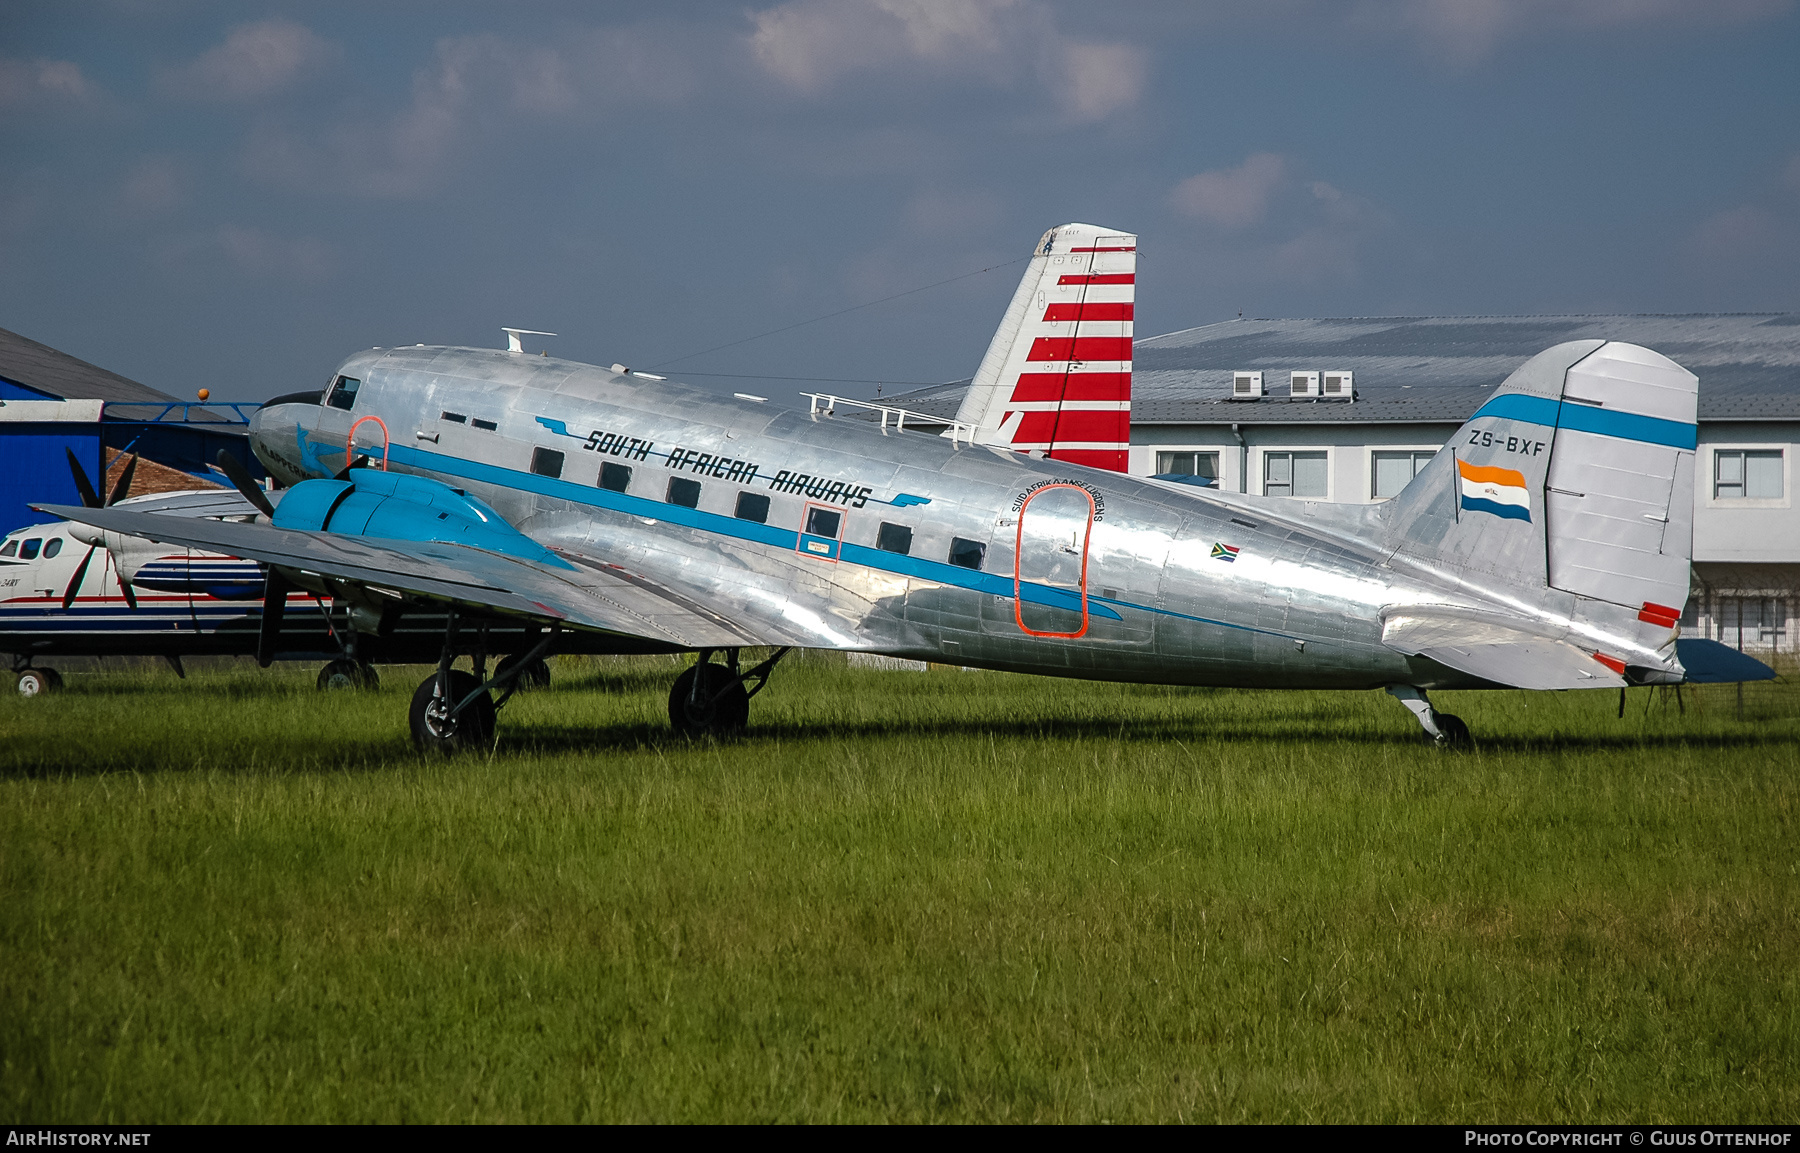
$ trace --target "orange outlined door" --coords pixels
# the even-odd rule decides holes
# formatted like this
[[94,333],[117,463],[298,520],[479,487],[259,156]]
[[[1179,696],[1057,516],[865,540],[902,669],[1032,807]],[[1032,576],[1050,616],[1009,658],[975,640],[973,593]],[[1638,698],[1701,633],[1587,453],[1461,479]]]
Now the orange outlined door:
[[1083,488],[1073,484],[1057,483],[1038,488],[1027,495],[1019,511],[1015,557],[1015,618],[1021,630],[1034,637],[1079,638],[1088,629],[1087,566],[1089,539],[1095,512],[1093,497]]

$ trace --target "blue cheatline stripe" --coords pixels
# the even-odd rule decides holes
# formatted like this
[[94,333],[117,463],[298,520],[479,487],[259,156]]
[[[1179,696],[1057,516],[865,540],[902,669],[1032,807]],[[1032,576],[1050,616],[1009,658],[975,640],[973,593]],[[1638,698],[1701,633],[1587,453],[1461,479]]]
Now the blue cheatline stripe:
[[1551,399],[1527,394],[1509,393],[1489,399],[1470,420],[1485,416],[1510,419],[1693,451],[1697,444],[1697,425]]
[[1486,512],[1504,518],[1530,521],[1529,511],[1523,506],[1499,503],[1482,498],[1463,496],[1461,507],[1465,510]]

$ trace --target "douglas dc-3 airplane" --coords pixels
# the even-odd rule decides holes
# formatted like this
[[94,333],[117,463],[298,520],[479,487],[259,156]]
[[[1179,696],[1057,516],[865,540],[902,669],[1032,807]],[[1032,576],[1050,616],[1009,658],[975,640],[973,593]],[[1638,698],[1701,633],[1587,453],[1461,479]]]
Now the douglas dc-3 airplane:
[[[1467,744],[1468,728],[1428,703],[1431,688],[1569,689],[1682,683],[1677,623],[1688,593],[1697,378],[1648,348],[1591,339],[1554,346],[1519,367],[1400,495],[1380,505],[1352,506],[1249,496],[1125,475],[1136,237],[1077,223],[1044,234],[954,422],[941,433],[917,431],[924,418],[881,406],[817,403],[810,414],[717,395],[614,365],[611,370],[524,353],[515,331],[509,351],[456,347],[381,348],[349,357],[325,391],[271,399],[252,420],[253,451],[288,489],[275,509],[249,484],[239,487],[264,510],[255,523],[184,519],[119,508],[45,508],[100,529],[267,563],[263,657],[278,647],[286,595],[295,588],[349,602],[357,629],[372,633],[425,606],[449,607],[436,670],[415,691],[410,724],[420,746],[448,750],[492,741],[496,691],[511,692],[508,674],[486,671],[493,621],[528,622],[538,657],[568,628],[596,634],[620,652],[699,651],[670,691],[671,722],[686,733],[737,731],[780,657],[794,647],[840,649],[1047,675],[1166,684],[1387,690],[1443,745]],[[740,669],[738,650],[763,645],[774,655]]]

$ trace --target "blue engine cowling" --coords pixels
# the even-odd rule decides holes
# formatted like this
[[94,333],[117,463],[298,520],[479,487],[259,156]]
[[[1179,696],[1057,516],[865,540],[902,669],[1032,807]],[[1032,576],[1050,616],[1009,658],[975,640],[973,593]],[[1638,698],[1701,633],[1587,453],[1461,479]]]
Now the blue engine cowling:
[[271,522],[280,528],[338,533],[381,539],[459,544],[567,570],[574,567],[509,525],[494,508],[466,492],[427,478],[370,469],[352,469],[348,480],[306,479],[285,492]]

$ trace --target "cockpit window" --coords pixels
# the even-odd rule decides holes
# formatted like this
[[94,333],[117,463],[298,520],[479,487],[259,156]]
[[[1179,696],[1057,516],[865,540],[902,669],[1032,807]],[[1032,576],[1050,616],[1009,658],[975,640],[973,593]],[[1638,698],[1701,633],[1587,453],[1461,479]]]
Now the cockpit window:
[[11,557],[17,554],[19,542],[16,540],[8,540],[0,550],[0,557]]
[[339,375],[334,382],[327,399],[327,405],[344,410],[351,410],[354,405],[357,391],[362,381]]
[[24,541],[20,553],[20,558],[24,560],[32,560],[38,557],[43,538],[33,538]]
[[59,554],[62,548],[63,538],[57,537],[49,540],[45,546],[42,554],[45,559],[53,558]]

